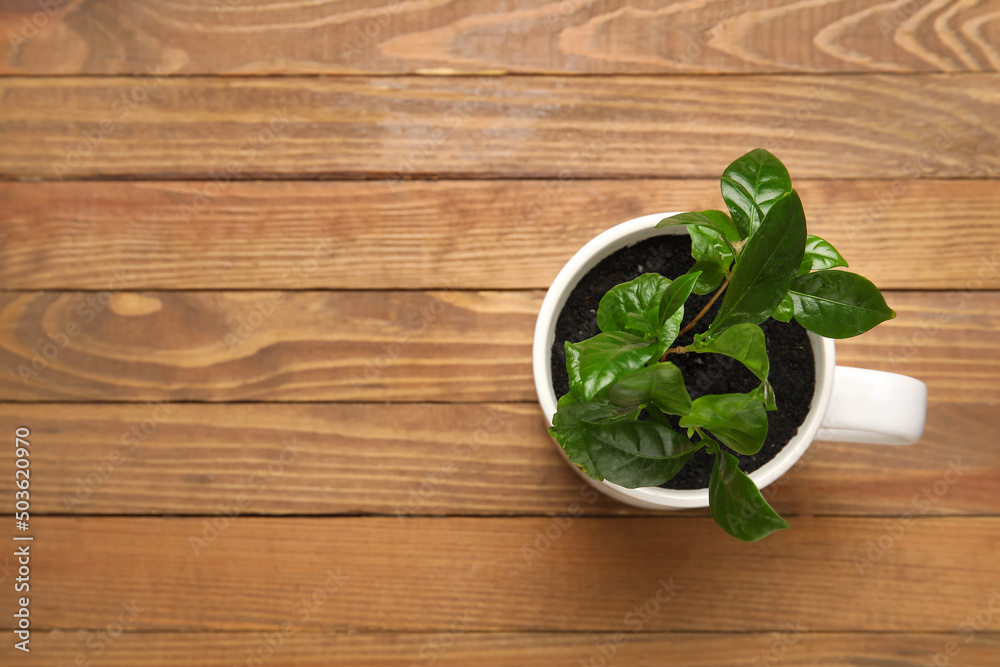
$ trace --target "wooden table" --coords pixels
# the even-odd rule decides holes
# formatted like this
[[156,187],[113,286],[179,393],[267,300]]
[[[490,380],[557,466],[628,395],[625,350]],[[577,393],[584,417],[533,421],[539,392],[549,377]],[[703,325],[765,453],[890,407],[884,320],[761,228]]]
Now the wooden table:
[[[0,554],[3,665],[801,665],[1000,665],[1000,411],[1000,150],[1000,6],[997,1],[616,3],[595,1],[365,2],[18,0],[0,11],[0,371],[3,547]],[[530,362],[531,329],[545,289],[570,255],[599,231],[642,213],[721,206],[716,177],[729,161],[756,145],[770,148],[788,164],[806,205],[811,231],[835,242],[856,270],[883,287],[899,318],[837,347],[840,363],[910,373],[931,390],[926,436],[909,449],[820,442],[767,496],[793,527],[752,545],[726,537],[703,511],[655,515],[599,498],[560,460],[534,399]],[[15,577],[14,536],[30,535],[30,656],[14,649]],[[30,529],[14,529],[15,429],[30,428]]]

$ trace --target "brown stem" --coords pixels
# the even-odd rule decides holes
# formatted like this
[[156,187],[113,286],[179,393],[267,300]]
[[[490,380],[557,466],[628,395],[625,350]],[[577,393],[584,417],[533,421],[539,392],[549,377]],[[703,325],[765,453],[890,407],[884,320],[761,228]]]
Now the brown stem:
[[[696,323],[701,319],[716,301],[729,284],[729,279],[727,278],[705,306],[701,310],[692,321],[687,324],[677,335],[678,339],[693,328]],[[680,352],[684,347],[672,348],[665,351],[660,361],[665,361],[667,355],[673,352]]]

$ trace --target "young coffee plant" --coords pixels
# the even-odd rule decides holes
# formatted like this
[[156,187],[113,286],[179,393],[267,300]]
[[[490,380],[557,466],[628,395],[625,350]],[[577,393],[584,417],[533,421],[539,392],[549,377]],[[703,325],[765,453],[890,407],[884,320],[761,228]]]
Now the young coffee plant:
[[[564,344],[570,391],[560,399],[550,432],[574,463],[593,479],[607,480],[628,488],[660,485],[678,474],[695,451],[704,448],[715,457],[708,490],[712,517],[727,533],[745,541],[755,541],[789,525],[768,505],[751,479],[740,470],[735,452],[749,456],[760,451],[768,431],[767,411],[778,409],[770,383],[766,338],[759,324],[771,317],[784,323],[794,319],[808,330],[830,338],[854,337],[895,316],[874,284],[859,275],[837,269],[848,264],[829,242],[807,233],[802,204],[784,165],[768,151],[757,148],[733,162],[721,176],[721,193],[730,213],[714,210],[684,213],[662,220],[658,226],[687,225],[695,264],[689,272],[672,280],[651,272],[611,288],[600,302],[596,321],[602,333],[582,342]],[[681,372],[670,358],[681,354],[720,354],[739,360],[761,383],[751,392],[690,397]],[[706,331],[694,334],[691,345],[671,347],[675,340],[693,328],[721,296],[721,305]],[[714,293],[709,302],[683,329],[684,305],[690,295]]]

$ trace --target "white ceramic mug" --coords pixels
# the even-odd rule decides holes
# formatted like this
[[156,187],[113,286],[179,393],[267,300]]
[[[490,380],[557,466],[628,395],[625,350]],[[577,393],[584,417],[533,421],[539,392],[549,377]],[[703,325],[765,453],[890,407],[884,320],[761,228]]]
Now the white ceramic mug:
[[[897,445],[916,444],[923,432],[926,413],[927,389],[923,382],[903,375],[871,370],[836,366],[834,340],[809,333],[816,365],[816,385],[810,410],[796,434],[773,459],[749,475],[759,488],[764,488],[790,469],[815,439],[837,441]],[[552,385],[551,356],[556,321],[569,295],[583,276],[607,256],[620,249],[657,235],[687,233],[686,228],[679,226],[656,229],[656,224],[674,212],[640,217],[613,227],[593,239],[574,255],[558,274],[545,296],[536,324],[533,341],[533,373],[540,404],[550,424],[558,406]],[[708,507],[708,489],[679,490],[650,487],[628,489],[607,481],[598,482],[588,477],[574,465],[576,470],[599,490],[625,503],[648,509],[671,509]]]

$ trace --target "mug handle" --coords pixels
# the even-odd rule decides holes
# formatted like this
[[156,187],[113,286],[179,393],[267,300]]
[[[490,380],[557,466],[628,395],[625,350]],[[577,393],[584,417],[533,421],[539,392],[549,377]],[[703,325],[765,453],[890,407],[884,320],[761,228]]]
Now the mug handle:
[[816,437],[820,440],[891,445],[913,445],[922,437],[926,418],[927,388],[923,382],[904,375],[867,369],[835,366],[831,400]]

